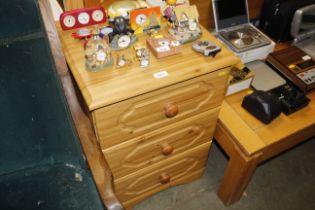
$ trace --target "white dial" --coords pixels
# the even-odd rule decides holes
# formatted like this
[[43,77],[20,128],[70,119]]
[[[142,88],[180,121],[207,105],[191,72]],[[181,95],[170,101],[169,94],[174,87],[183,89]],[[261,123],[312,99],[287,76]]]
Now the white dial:
[[78,19],[79,23],[84,25],[88,23],[90,19],[90,17],[88,13],[84,12],[83,12],[78,15]]
[[169,46],[170,45],[170,41],[166,39],[161,39],[163,40],[159,40],[158,43],[160,46]]
[[119,38],[117,43],[119,48],[124,48],[128,47],[131,41],[130,37],[128,35],[124,35],[120,37]]
[[104,16],[104,15],[103,11],[99,10],[94,10],[96,11],[93,11],[92,15],[92,19],[97,22],[99,22],[103,20]]
[[65,26],[69,28],[74,26],[76,22],[75,17],[71,15],[68,15],[64,17],[63,22]]
[[139,14],[138,17],[137,15],[135,20],[138,25],[144,25],[146,23],[147,17],[147,16],[143,14]]
[[197,23],[194,21],[189,21],[189,30],[194,31],[197,29]]

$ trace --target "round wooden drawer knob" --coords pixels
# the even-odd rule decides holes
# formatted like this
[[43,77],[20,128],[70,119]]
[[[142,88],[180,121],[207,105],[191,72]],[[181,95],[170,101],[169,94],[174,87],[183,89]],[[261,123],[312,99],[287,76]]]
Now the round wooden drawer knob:
[[172,146],[167,143],[166,143],[162,145],[162,154],[166,156],[172,154],[172,153],[174,149]]
[[165,115],[167,118],[171,118],[175,117],[178,113],[178,108],[177,104],[173,103],[170,103],[166,104],[164,108],[165,114]]
[[167,173],[163,172],[160,176],[160,183],[162,184],[166,184],[170,182],[170,177]]

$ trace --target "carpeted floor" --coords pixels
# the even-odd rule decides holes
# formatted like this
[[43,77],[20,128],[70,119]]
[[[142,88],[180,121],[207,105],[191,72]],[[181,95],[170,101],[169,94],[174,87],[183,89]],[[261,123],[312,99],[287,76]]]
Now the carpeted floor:
[[256,171],[253,178],[240,201],[226,208],[216,194],[227,163],[227,158],[215,142],[210,150],[207,168],[205,174],[202,178],[192,183],[175,187],[161,192],[137,205],[133,210],[303,210],[315,210],[315,139],[312,139],[262,164]]

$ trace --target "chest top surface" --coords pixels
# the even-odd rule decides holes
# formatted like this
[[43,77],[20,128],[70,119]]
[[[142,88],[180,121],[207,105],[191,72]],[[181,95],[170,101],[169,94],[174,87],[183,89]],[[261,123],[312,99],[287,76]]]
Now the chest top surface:
[[[158,59],[150,52],[150,66],[142,69],[136,59],[133,47],[128,48],[124,52],[131,56],[133,63],[130,65],[122,68],[110,67],[98,72],[90,72],[86,70],[84,57],[83,40],[74,39],[71,34],[76,30],[62,31],[58,22],[57,27],[63,50],[68,64],[84,99],[90,111],[133,97],[155,90],[175,84],[202,75],[239,63],[239,59],[226,48],[211,34],[202,27],[202,40],[209,40],[222,47],[221,52],[217,54],[215,58],[210,57],[206,57],[192,50],[192,43],[183,45],[182,52],[179,54],[164,58]],[[140,35],[136,44],[146,46],[145,41],[148,35]],[[122,53],[122,51],[112,51],[113,58],[117,59],[117,53]],[[155,76],[162,72],[161,78]],[[166,30],[166,26],[164,25],[162,30]]]

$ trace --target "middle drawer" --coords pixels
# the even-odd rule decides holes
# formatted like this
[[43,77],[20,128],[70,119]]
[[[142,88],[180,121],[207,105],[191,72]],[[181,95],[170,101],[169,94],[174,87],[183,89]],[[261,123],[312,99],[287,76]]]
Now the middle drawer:
[[109,164],[115,179],[122,177],[153,164],[172,157],[175,155],[212,140],[214,130],[217,116],[219,112],[219,107],[171,125],[125,142],[116,146],[103,150],[103,152]]

